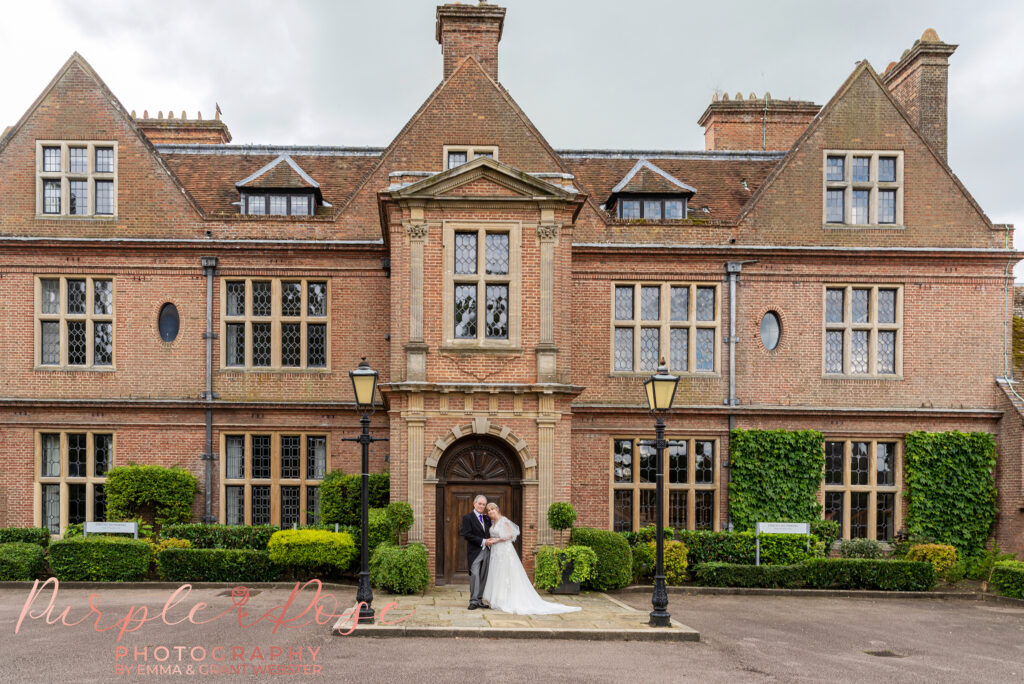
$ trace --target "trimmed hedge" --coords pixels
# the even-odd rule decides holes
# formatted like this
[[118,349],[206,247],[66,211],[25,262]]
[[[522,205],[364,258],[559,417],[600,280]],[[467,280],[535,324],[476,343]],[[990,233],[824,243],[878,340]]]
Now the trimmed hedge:
[[279,580],[280,568],[271,559],[268,551],[248,549],[240,549],[168,548],[158,554],[159,578],[165,581],[185,582],[192,581],[227,582],[267,582]]
[[335,532],[316,530],[284,530],[274,533],[268,544],[268,550],[271,560],[279,565],[310,570],[324,570],[330,568],[340,571],[347,570],[357,555],[356,545],[351,535],[346,532]]
[[1024,562],[1016,561],[1000,561],[995,563],[991,575],[991,584],[999,594],[1013,598],[1024,599]]
[[[879,559],[886,557],[886,553],[881,544],[876,540],[857,538],[859,539],[847,539],[840,542],[840,556],[843,558],[856,558]],[[920,560],[918,559],[908,559],[911,560]]]
[[806,585],[815,588],[856,589],[873,589],[891,591],[928,591],[936,584],[936,575],[934,567],[929,563],[909,561],[879,560],[873,559],[812,559],[804,563]]
[[370,582],[377,587],[396,594],[411,594],[423,592],[429,583],[429,576],[427,550],[423,544],[415,543],[400,547],[386,541],[377,547],[369,561]]
[[238,549],[265,550],[272,535],[281,529],[273,525],[234,525],[186,523],[182,524],[167,524],[161,530],[161,537],[188,540],[196,549]]
[[763,430],[747,430],[735,429],[730,433],[729,450],[730,471],[729,480],[729,511],[736,530],[752,530],[756,522],[793,521],[813,521],[821,518],[821,505],[816,498],[824,476],[824,460],[823,435],[815,431]]
[[11,542],[0,544],[0,581],[31,581],[42,576],[45,569],[45,550],[41,545],[27,542]]
[[[327,524],[360,525],[360,511],[361,475],[344,473],[336,470],[328,473],[320,486],[321,508],[321,522]],[[368,479],[369,508],[386,508],[390,502],[390,476],[388,472],[370,474]]]
[[958,556],[955,546],[939,544],[918,544],[911,547],[906,556],[907,561],[921,561],[931,563],[935,568],[936,573],[940,575],[957,564]]
[[617,589],[628,585],[632,578],[632,555],[628,544],[621,534],[607,530],[583,527],[574,527],[571,532],[569,544],[587,546],[593,549],[597,556],[595,576],[583,583],[583,587],[603,591]]
[[50,538],[50,532],[48,528],[8,527],[10,528],[0,528],[0,544],[19,542],[35,544],[44,547],[48,546]]
[[107,516],[109,520],[125,520],[141,517],[160,526],[172,523],[187,522],[191,517],[192,504],[198,491],[196,476],[180,467],[167,468],[155,465],[126,465],[110,469],[106,475],[105,491],[107,502]]
[[788,588],[797,588],[803,586],[805,581],[805,565],[752,565],[712,562],[696,565],[693,569],[693,574],[697,583],[704,586],[725,587]]
[[116,537],[91,536],[55,541],[49,545],[49,560],[54,576],[61,581],[140,581],[147,578],[152,554],[150,542]]
[[[723,532],[678,530],[675,535],[677,539],[685,544],[689,551],[689,564],[694,565],[716,562],[723,563],[753,565],[756,559],[756,540],[753,532]],[[824,543],[812,534],[809,551],[807,535],[791,534],[761,535],[761,565],[788,565],[797,564],[811,558],[818,558],[823,556],[825,552]]]
[[910,539],[924,538],[957,547],[963,557],[977,556],[983,552],[996,516],[996,491],[993,474],[996,461],[995,440],[991,434],[954,432],[938,433],[913,432],[905,435],[904,464],[908,503],[907,507],[906,528]]

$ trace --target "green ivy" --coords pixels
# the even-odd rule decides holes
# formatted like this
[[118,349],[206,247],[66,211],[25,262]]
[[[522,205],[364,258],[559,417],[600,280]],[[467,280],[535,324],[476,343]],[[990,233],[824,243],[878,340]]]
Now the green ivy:
[[193,474],[181,468],[169,468],[153,465],[128,465],[112,468],[106,475],[107,517],[112,520],[133,519],[140,516],[146,520],[160,526],[171,523],[182,523],[190,520],[192,505],[197,492],[197,479]]
[[993,475],[996,458],[994,437],[987,433],[965,433],[957,432],[935,433],[914,432],[906,435],[904,457],[908,503],[906,525],[909,536],[927,538],[957,547],[963,557],[982,555],[996,516],[996,492]]
[[815,431],[759,430],[746,430],[734,429],[730,438],[730,465],[729,502],[731,519],[736,530],[752,530],[757,522],[797,521],[806,522],[818,520],[821,515],[821,506],[816,497],[823,479],[824,463],[823,435]]

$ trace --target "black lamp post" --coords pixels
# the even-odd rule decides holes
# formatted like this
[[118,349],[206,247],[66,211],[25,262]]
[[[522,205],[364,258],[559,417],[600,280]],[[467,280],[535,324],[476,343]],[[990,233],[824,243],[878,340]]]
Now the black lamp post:
[[357,409],[361,412],[361,435],[356,438],[346,438],[342,441],[353,441],[361,444],[361,495],[361,562],[357,598],[360,608],[358,623],[371,623],[375,620],[372,605],[373,597],[369,579],[368,562],[368,508],[369,444],[378,441],[387,441],[387,438],[375,438],[370,436],[369,429],[374,396],[378,376],[378,372],[370,368],[364,356],[356,369],[350,371]]
[[649,625],[656,627],[671,627],[671,619],[667,609],[668,602],[663,563],[664,542],[663,537],[664,517],[664,476],[663,453],[668,444],[665,438],[665,427],[664,414],[671,408],[679,378],[668,373],[665,359],[661,358],[657,372],[644,382],[649,408],[656,416],[656,438],[653,444],[656,450],[656,498],[656,565],[652,601],[653,609],[650,615]]

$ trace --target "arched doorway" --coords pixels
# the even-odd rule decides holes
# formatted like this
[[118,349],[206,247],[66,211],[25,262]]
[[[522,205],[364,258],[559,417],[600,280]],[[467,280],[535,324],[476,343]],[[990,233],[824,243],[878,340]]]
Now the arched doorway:
[[[465,540],[459,536],[458,529],[463,515],[472,510],[472,501],[480,493],[497,504],[504,514],[522,527],[522,473],[517,454],[503,441],[490,436],[474,435],[455,441],[439,459],[437,467],[436,504],[437,538],[436,583],[468,582],[469,577],[466,557]],[[515,544],[518,554],[522,554],[520,537]]]

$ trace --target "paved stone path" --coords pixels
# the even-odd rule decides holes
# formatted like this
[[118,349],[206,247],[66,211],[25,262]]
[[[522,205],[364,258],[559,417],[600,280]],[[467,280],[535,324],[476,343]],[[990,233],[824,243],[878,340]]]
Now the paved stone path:
[[[696,641],[700,639],[697,632],[673,620],[673,628],[653,628],[648,624],[649,614],[601,592],[585,592],[572,596],[543,595],[544,600],[582,607],[582,611],[553,615],[517,615],[489,609],[468,610],[469,588],[465,584],[430,587],[423,595],[401,596],[375,592],[373,603],[379,623],[372,626],[360,625],[353,634],[365,636],[459,636],[539,638]],[[349,632],[352,626],[351,621],[341,620],[333,631]],[[381,611],[391,603],[397,604],[382,616]],[[381,620],[389,622],[403,621],[393,625],[380,624]]]

